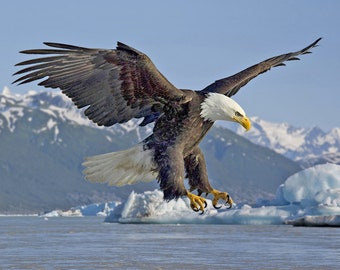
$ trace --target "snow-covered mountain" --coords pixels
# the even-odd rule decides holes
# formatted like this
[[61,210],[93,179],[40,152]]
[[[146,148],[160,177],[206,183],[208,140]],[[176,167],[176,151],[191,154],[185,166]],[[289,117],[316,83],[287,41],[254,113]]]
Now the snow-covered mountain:
[[[25,94],[12,94],[7,86],[5,87],[0,95],[0,113],[5,117],[6,121],[0,120],[0,133],[5,121],[8,129],[12,132],[16,129],[16,121],[24,116],[24,110],[28,110],[30,112],[35,109],[41,110],[41,112],[51,116],[45,127],[39,130],[36,130],[37,133],[49,130],[53,130],[55,134],[55,142],[58,142],[58,135],[59,133],[58,128],[54,119],[59,119],[62,121],[92,128],[100,129],[104,129],[104,128],[97,125],[85,117],[81,110],[77,109],[71,101],[65,95],[60,92],[42,92],[30,91]],[[126,123],[109,128],[105,127],[106,130],[111,132],[113,134],[124,134],[136,129],[138,126],[138,121],[133,120]],[[140,138],[143,135],[151,133],[151,127],[147,127],[145,128],[138,128],[136,131],[146,133],[144,134],[137,134]],[[28,119],[29,123],[32,119]]]
[[298,162],[304,167],[309,167],[317,164],[330,163],[340,164],[340,128],[336,127],[331,130],[327,133],[317,127],[309,128],[301,128],[292,126],[286,123],[272,123],[261,119],[257,117],[251,117],[252,127],[246,134],[243,129],[236,125],[220,123],[225,127],[248,139],[252,142],[259,145],[267,147],[288,158]]

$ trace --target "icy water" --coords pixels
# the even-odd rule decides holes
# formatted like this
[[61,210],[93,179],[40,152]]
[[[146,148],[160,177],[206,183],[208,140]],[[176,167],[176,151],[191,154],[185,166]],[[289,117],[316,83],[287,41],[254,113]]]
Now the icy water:
[[162,225],[124,224],[104,223],[102,218],[95,217],[73,218],[9,217],[0,217],[0,269],[206,269],[340,269],[340,228],[313,228],[285,226],[207,225]]

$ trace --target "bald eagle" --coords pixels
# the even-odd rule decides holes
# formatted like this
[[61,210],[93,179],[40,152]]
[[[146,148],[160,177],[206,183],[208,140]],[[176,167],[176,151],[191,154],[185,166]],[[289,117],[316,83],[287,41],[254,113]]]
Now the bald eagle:
[[[87,157],[83,164],[85,168],[84,173],[87,180],[119,186],[157,179],[166,201],[185,196],[189,197],[191,209],[203,213],[207,205],[205,198],[201,197],[203,193],[213,195],[213,207],[219,208],[218,204],[221,199],[231,208],[233,201],[228,193],[216,190],[209,183],[204,156],[198,145],[216,120],[224,120],[238,123],[249,131],[251,124],[245,112],[240,105],[230,98],[252,79],[276,66],[283,66],[285,61],[298,60],[297,56],[309,53],[311,48],[316,47],[321,37],[302,50],[273,57],[252,66],[234,75],[218,80],[199,91],[178,89],[167,80],[158,70],[147,55],[118,41],[116,49],[95,49],[57,43],[44,43],[51,48],[20,51],[25,54],[36,54],[44,56],[19,63],[16,66],[28,66],[13,74],[22,76],[12,83],[22,84],[42,79],[39,85],[49,88],[58,88],[71,99],[78,108],[86,108],[84,114],[92,121],[100,126],[111,126],[117,123],[124,123],[133,118],[144,118],[139,125],[154,123],[153,133],[138,144],[126,150]],[[184,185],[184,178],[188,178],[189,190]],[[192,192],[196,190],[197,195]]]

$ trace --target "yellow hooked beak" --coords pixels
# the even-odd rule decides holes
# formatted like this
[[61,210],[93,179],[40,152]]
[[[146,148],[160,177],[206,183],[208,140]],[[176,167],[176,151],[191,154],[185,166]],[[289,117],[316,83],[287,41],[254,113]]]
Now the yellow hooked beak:
[[241,116],[243,115],[237,116],[236,114],[233,118],[234,121],[237,122],[245,128],[247,132],[251,127],[251,123],[248,117],[246,116]]

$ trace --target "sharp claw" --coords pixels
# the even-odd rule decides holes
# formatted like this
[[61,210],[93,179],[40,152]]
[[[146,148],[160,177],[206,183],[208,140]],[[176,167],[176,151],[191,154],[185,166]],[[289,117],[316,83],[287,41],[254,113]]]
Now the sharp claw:
[[231,209],[233,204],[233,202],[229,195],[228,193],[226,203],[225,205],[227,206],[227,209]]
[[[200,207],[199,209],[196,205],[192,204],[190,206],[193,211],[198,212],[200,211]],[[202,211],[202,210],[201,209],[201,211]]]
[[207,203],[208,202],[204,201],[204,208],[207,208]]
[[222,206],[213,205],[214,208],[216,209],[220,209]]

